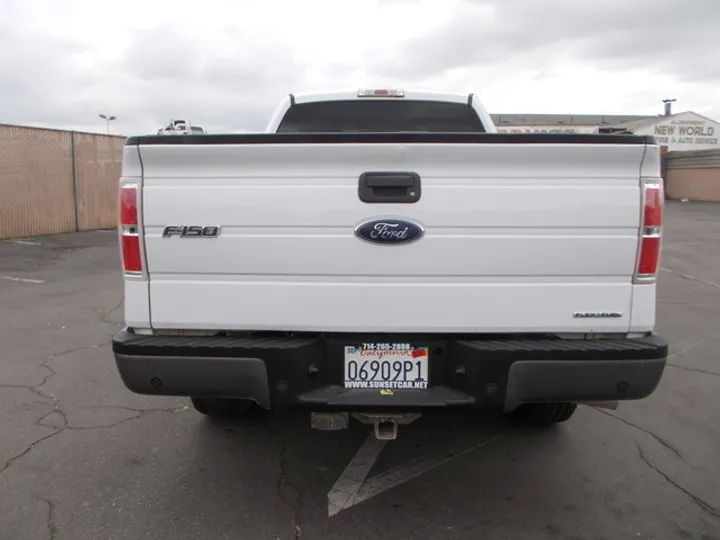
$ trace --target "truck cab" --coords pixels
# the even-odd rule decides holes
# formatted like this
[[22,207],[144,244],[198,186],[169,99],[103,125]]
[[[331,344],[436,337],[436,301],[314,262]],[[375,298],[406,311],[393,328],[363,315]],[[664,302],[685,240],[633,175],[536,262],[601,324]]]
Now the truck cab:
[[299,94],[290,94],[282,99],[272,114],[266,129],[267,133],[328,132],[460,132],[495,133],[496,129],[491,117],[475,94],[425,91],[406,91],[402,89],[363,89],[355,92],[311,92]]

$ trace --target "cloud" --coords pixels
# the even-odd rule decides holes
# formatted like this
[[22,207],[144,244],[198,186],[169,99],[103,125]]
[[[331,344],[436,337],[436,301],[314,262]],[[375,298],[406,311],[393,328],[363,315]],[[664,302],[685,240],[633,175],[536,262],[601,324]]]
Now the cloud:
[[26,32],[18,21],[27,20],[29,12],[16,9],[0,12],[0,71],[5,74],[0,81],[0,122],[95,130],[104,129],[104,123],[97,118],[100,112],[118,117],[112,127],[129,132],[152,132],[172,118],[188,118],[215,131],[231,131],[239,129],[263,130],[276,103],[303,79],[303,66],[275,40],[263,44],[251,30],[229,26],[218,28],[213,32],[199,32],[189,20],[173,24],[162,22],[146,29],[125,31],[126,44],[117,55],[103,55],[96,45],[70,32]]
[[590,2],[575,0],[367,0],[361,2],[269,0],[204,0],[201,4],[179,0],[125,0],[123,8],[108,15],[105,4],[92,0],[34,0],[30,2],[0,0],[0,122],[86,130],[105,130],[98,113],[118,116],[112,130],[126,134],[153,132],[171,118],[188,118],[214,132],[262,130],[278,102],[290,92],[392,85],[476,92],[492,112],[617,112],[634,113],[659,112],[661,97],[678,97],[676,107],[709,110],[718,106],[716,90],[720,67],[713,57],[720,13],[718,0],[646,0]]
[[677,0],[609,0],[594,2],[571,0],[515,0],[475,1],[469,0],[454,7],[451,17],[445,18],[427,35],[411,39],[383,60],[379,69],[383,73],[402,74],[408,77],[427,77],[441,75],[449,70],[475,65],[510,64],[519,69],[537,66],[560,68],[571,62],[585,62],[610,71],[638,68],[674,75],[692,81],[717,81],[720,77],[720,65],[710,60],[716,47],[716,37],[720,31],[720,3],[715,0],[694,0],[688,3]]
[[[233,126],[262,131],[267,122],[270,110],[303,76],[304,71],[299,62],[274,42],[261,47],[245,29],[225,28],[213,34],[210,39],[204,38],[190,28],[173,25],[165,25],[135,33],[129,46],[115,68],[126,75],[135,100],[153,105],[151,115],[156,123],[163,124],[171,118],[187,118],[194,122],[219,131],[233,130]],[[247,43],[256,43],[254,47],[248,47]]]
[[[56,89],[61,95],[71,95],[74,88],[90,84],[93,76],[85,66],[84,49],[80,44],[70,38],[35,34],[30,36],[0,12],[0,96],[1,120],[16,118],[20,120],[35,121],[43,119],[53,120],[63,117],[64,111],[73,111],[75,107],[71,100],[66,100],[60,105],[49,99],[50,88]],[[48,51],[52,51],[55,58],[48,58]],[[72,80],[67,79],[68,72],[72,74]]]

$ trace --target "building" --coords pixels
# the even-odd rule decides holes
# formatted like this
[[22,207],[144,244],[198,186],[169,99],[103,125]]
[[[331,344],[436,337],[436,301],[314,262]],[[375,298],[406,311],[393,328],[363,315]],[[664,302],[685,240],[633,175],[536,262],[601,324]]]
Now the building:
[[660,146],[667,147],[667,151],[686,151],[720,149],[720,123],[691,111],[685,112],[608,126],[604,126],[600,131],[606,133],[630,133],[642,135],[653,135]]
[[492,114],[492,118],[497,127],[498,132],[511,133],[630,133],[642,135],[653,135],[659,144],[669,151],[684,151],[710,149],[720,149],[720,123],[709,118],[691,111],[665,115],[568,115],[546,114]]
[[620,115],[572,115],[550,114],[492,114],[491,116],[499,132],[504,133],[598,133],[601,127],[622,124],[637,121],[654,119],[658,116]]

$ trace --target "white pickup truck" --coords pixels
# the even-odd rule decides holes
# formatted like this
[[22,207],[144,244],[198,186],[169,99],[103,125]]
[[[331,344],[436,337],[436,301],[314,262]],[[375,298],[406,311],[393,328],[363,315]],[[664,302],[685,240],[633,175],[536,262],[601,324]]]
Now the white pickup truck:
[[273,115],[266,133],[129,137],[125,144],[120,191],[119,231],[125,287],[125,327],[112,340],[116,365],[127,389],[140,394],[190,396],[197,411],[212,416],[234,416],[256,407],[275,411],[304,406],[311,414],[311,426],[322,429],[346,428],[350,416],[375,425],[378,438],[395,438],[398,424],[434,408],[472,408],[509,413],[543,425],[566,421],[580,402],[615,407],[618,401],[645,398],[654,392],[663,374],[669,345],[656,332],[656,283],[661,245],[664,202],[658,145],[648,136],[581,134],[499,134],[475,95],[388,90],[287,96]]

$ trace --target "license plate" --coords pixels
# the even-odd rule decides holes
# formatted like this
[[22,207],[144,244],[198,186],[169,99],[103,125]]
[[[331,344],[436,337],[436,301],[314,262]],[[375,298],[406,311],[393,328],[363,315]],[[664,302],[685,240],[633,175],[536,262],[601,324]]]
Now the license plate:
[[358,346],[346,346],[344,362],[344,384],[345,388],[388,389],[428,389],[428,361],[429,351],[428,347],[419,347],[404,343],[364,343]]

